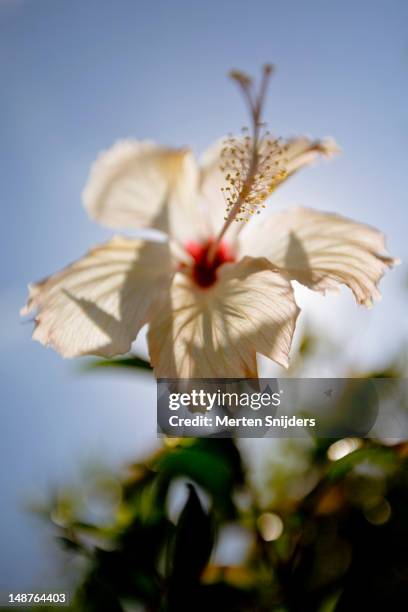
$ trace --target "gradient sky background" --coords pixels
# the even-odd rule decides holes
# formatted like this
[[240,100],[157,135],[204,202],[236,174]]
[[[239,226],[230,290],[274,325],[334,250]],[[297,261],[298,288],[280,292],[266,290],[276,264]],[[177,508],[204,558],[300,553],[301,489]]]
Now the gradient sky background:
[[[78,363],[65,362],[53,352],[30,341],[31,325],[19,322],[18,311],[25,299],[27,283],[54,271],[83,254],[92,244],[105,240],[111,233],[89,222],[81,206],[80,195],[94,156],[120,137],[151,138],[169,145],[190,145],[199,153],[216,138],[247,124],[244,107],[225,73],[234,66],[255,73],[265,61],[273,61],[277,66],[265,117],[278,135],[335,136],[344,153],[332,163],[323,163],[299,175],[276,194],[274,207],[294,203],[335,211],[381,228],[387,234],[390,250],[407,261],[407,152],[408,3],[403,0],[273,1],[108,0],[0,0],[0,183],[2,218],[0,307],[1,323],[1,454],[0,589],[59,584],[58,554],[48,528],[25,511],[26,504],[46,493],[50,486],[75,480],[81,465],[94,458],[115,467],[151,448],[155,441],[155,387],[148,377],[132,380],[122,375],[78,374]],[[344,351],[360,364],[380,365],[407,332],[404,296],[405,269],[402,265],[382,282],[383,300],[370,312],[357,308],[346,290],[338,297],[301,297],[309,316],[344,342]],[[325,375],[330,369],[324,364],[314,375]]]

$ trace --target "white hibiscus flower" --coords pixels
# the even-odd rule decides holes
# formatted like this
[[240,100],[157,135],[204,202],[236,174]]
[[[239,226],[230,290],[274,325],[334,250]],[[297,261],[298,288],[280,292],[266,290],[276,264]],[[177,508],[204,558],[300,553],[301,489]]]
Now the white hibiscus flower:
[[375,229],[336,215],[303,208],[272,214],[264,221],[247,225],[241,234],[242,225],[263,208],[272,191],[298,169],[314,161],[319,154],[329,155],[337,149],[332,141],[312,141],[305,137],[285,142],[274,140],[261,124],[261,112],[271,68],[267,66],[257,95],[249,77],[237,72],[231,74],[241,88],[249,107],[253,127],[241,137],[216,144],[204,155],[200,169],[189,150],[164,148],[151,142],[120,141],[96,160],[83,194],[85,206],[91,218],[113,228],[157,228],[168,235],[164,242],[117,237],[89,251],[85,256],[61,271],[30,287],[28,302],[22,314],[36,310],[33,338],[56,349],[62,356],[97,355],[108,357],[128,352],[140,329],[148,323],[148,342],[151,362],[157,377],[257,377],[256,353],[260,353],[286,367],[299,309],[295,302],[291,281],[295,280],[321,293],[345,284],[352,290],[358,303],[368,305],[379,296],[378,283],[387,268],[397,262],[386,253],[383,235]]

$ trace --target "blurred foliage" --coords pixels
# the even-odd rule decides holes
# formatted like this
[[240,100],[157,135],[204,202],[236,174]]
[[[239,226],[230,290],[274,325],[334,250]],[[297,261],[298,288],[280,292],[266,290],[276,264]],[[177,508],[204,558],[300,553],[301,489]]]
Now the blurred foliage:
[[[243,612],[341,612],[405,609],[408,594],[408,443],[356,438],[340,439],[267,440],[269,446],[265,448],[263,481],[252,459],[248,442],[212,438],[204,439],[163,438],[161,448],[128,468],[123,476],[94,471],[81,489],[64,489],[57,494],[47,512],[58,530],[58,537],[70,559],[82,561],[79,583],[71,609],[86,612],[133,612],[201,610]],[[137,356],[124,359],[91,362],[91,369],[107,368],[150,369],[149,364]],[[314,335],[305,334],[292,371],[299,375],[299,363],[313,357],[319,342]],[[400,377],[404,375],[401,359],[397,358],[380,371],[368,373],[370,377]],[[356,412],[361,397],[350,397],[351,410]]]
[[[141,463],[131,466],[127,478],[112,482],[106,477],[104,486],[91,486],[97,504],[112,502],[111,520],[85,522],[83,512],[89,504],[89,494],[84,503],[74,496],[71,505],[63,495],[55,500],[52,516],[60,531],[60,541],[71,554],[86,559],[85,575],[77,591],[72,609],[88,611],[173,610],[300,611],[399,610],[408,593],[408,443],[389,447],[373,441],[360,440],[357,449],[337,459],[333,458],[334,440],[317,440],[302,450],[311,468],[317,475],[311,489],[303,495],[274,501],[273,505],[260,505],[248,471],[244,469],[236,443],[229,439],[168,439],[166,445]],[[221,564],[219,560],[223,531],[232,524],[240,529],[235,536],[244,540],[243,553]]]

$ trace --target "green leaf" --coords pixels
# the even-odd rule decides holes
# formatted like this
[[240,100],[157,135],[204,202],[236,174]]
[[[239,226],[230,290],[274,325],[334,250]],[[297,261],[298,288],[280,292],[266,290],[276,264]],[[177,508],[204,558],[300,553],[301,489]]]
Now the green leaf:
[[148,361],[140,357],[134,356],[134,357],[111,359],[108,360],[98,359],[91,360],[85,367],[85,371],[90,371],[102,368],[134,368],[143,370],[148,371],[152,371],[152,367]]
[[234,460],[236,450],[231,442],[223,440],[199,440],[192,445],[177,448],[161,456],[155,464],[153,468],[160,472],[165,479],[170,479],[182,476],[188,477],[204,488],[212,497],[215,510],[225,517],[233,518],[235,514],[232,497],[235,486],[240,483],[241,474],[240,468]]
[[213,533],[210,516],[203,509],[199,498],[193,485],[189,484],[189,497],[180,516],[176,529],[172,554],[168,596],[169,610],[180,610],[183,603],[190,602],[189,609],[194,607],[193,602],[199,587],[201,575],[209,559],[213,544]]
[[392,472],[398,466],[398,460],[393,449],[377,447],[359,449],[334,462],[328,468],[326,476],[328,480],[335,481],[339,480],[345,477],[348,472],[356,466],[364,462],[370,464],[375,465],[383,469],[385,473]]

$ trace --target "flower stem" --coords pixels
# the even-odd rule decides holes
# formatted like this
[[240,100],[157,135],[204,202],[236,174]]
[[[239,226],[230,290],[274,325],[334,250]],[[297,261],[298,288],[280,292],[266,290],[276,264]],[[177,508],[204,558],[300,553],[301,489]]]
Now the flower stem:
[[258,166],[259,135],[262,124],[261,120],[263,105],[265,100],[269,79],[273,69],[272,65],[268,64],[263,67],[263,73],[258,95],[253,96],[252,80],[246,75],[237,71],[233,71],[230,75],[238,84],[248,105],[251,118],[252,134],[252,141],[251,158],[248,171],[237,199],[227,216],[225,221],[218,235],[208,250],[207,256],[207,260],[210,265],[213,262],[217,252],[219,245],[227,230],[238,214],[253,184]]

